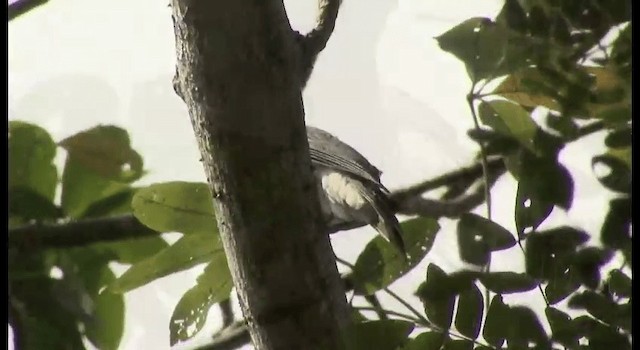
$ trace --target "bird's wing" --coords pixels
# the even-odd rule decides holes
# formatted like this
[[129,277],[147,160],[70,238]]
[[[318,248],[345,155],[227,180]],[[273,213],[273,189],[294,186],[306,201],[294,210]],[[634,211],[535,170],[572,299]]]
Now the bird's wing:
[[334,136],[320,129],[307,126],[307,133],[311,159],[313,164],[324,166],[337,171],[345,172],[367,181],[376,185],[384,191],[387,191],[380,182],[381,171],[372,165],[357,151]]

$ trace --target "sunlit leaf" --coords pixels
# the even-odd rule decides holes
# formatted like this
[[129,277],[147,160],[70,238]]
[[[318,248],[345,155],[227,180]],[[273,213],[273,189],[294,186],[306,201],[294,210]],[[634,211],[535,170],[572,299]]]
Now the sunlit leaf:
[[529,114],[519,105],[508,101],[498,100],[486,102],[481,103],[478,108],[480,120],[486,125],[490,126],[496,131],[504,135],[513,137],[517,140],[525,147],[534,152],[533,141],[538,127]]
[[159,232],[179,232],[187,234],[214,234],[218,233],[213,207],[213,201],[207,184],[177,181],[151,185],[138,190],[133,198],[132,203],[134,214],[143,224]]
[[558,111],[561,109],[554,97],[555,93],[552,88],[547,86],[543,78],[537,69],[533,68],[526,68],[510,75],[495,88],[492,92],[526,107],[534,107],[541,106]]
[[413,323],[405,321],[391,320],[379,320],[353,324],[349,326],[343,332],[344,350],[368,350],[372,349],[387,350],[395,350],[409,340],[408,337],[414,327]]
[[172,346],[178,342],[184,341],[190,339],[200,331],[205,324],[210,307],[216,303],[228,299],[233,285],[230,274],[224,254],[217,254],[213,258],[204,271],[197,279],[197,284],[186,292],[182,297],[174,309],[169,326],[170,332],[170,345]]
[[409,271],[415,266],[422,261],[431,248],[440,227],[435,219],[421,217],[401,222],[403,237],[408,255],[406,259],[399,251],[382,237],[377,236],[369,242],[356,261],[353,272],[356,293],[370,294],[389,285]]
[[56,146],[47,131],[35,125],[18,121],[10,121],[8,133],[8,188],[30,190],[53,202],[58,179],[57,171],[53,163],[53,160],[56,154]]
[[190,268],[194,266],[211,260],[215,255],[224,254],[219,236],[207,234],[199,235],[186,235],[182,237],[172,245],[154,255],[131,266],[128,270],[109,286],[109,290],[114,293],[123,293],[137,288],[153,281],[159,278]]

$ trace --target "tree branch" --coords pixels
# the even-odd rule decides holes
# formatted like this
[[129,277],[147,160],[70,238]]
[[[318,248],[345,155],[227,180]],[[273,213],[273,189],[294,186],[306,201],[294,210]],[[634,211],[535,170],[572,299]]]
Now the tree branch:
[[337,17],[342,0],[318,0],[319,8],[319,14],[315,28],[305,35],[295,32],[296,41],[298,45],[300,56],[301,82],[301,87],[305,86],[311,74],[318,55],[325,47],[334,30]]
[[48,2],[48,0],[17,0],[12,2],[9,2],[8,7],[8,22],[26,13],[31,10]]

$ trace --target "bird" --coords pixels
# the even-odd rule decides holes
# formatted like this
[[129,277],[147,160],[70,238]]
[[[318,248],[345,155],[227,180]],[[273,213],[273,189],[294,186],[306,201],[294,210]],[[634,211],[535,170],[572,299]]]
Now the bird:
[[307,136],[313,173],[317,184],[321,207],[324,218],[329,225],[346,222],[357,222],[370,225],[385,239],[398,249],[406,257],[406,249],[400,225],[393,211],[388,190],[380,181],[381,171],[370,163],[365,157],[353,148],[328,132],[313,126],[307,126]]

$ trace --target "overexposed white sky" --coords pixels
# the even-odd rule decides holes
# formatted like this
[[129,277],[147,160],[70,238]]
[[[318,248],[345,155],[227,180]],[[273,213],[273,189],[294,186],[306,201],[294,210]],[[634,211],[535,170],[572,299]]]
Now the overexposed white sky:
[[[129,130],[134,147],[143,155],[149,174],[141,181],[145,184],[171,180],[206,181],[186,109],[174,93],[171,84],[175,59],[174,37],[168,0],[53,0],[8,24],[9,119],[30,121],[43,126],[58,140],[98,124],[116,124]],[[473,124],[465,99],[470,84],[463,65],[452,56],[440,50],[434,38],[463,20],[476,16],[494,16],[502,5],[502,0],[348,0],[343,3],[335,31],[325,51],[321,54],[304,96],[307,123],[328,130],[356,148],[383,171],[383,181],[391,190],[469,164],[477,148],[465,135]],[[200,268],[161,279],[126,295],[126,331],[120,349],[169,349],[168,325],[173,308],[183,293],[191,287]],[[591,174],[590,157],[604,148],[601,135],[595,134],[565,150],[562,160],[574,175],[576,196],[572,210],[567,214],[556,211],[545,225],[572,224],[597,233],[606,212],[606,195]],[[442,219],[439,235],[425,262],[392,288],[421,308],[420,302],[411,296],[420,281],[424,280],[427,262],[433,262],[450,272],[463,266],[459,259],[452,221]],[[494,220],[513,231],[514,181],[507,175],[494,188]],[[332,241],[337,255],[352,261],[374,234],[370,227],[332,235]],[[314,0],[287,0],[286,5],[294,29],[307,30],[313,25],[317,6]],[[493,270],[524,271],[523,254],[513,249],[493,255]],[[220,324],[215,310],[205,329],[192,341],[177,345],[174,349],[185,349],[204,342]],[[540,312],[542,303],[536,291],[506,301],[528,304]],[[398,307],[396,302],[382,298],[389,308]],[[475,210],[484,216],[485,207]]]

